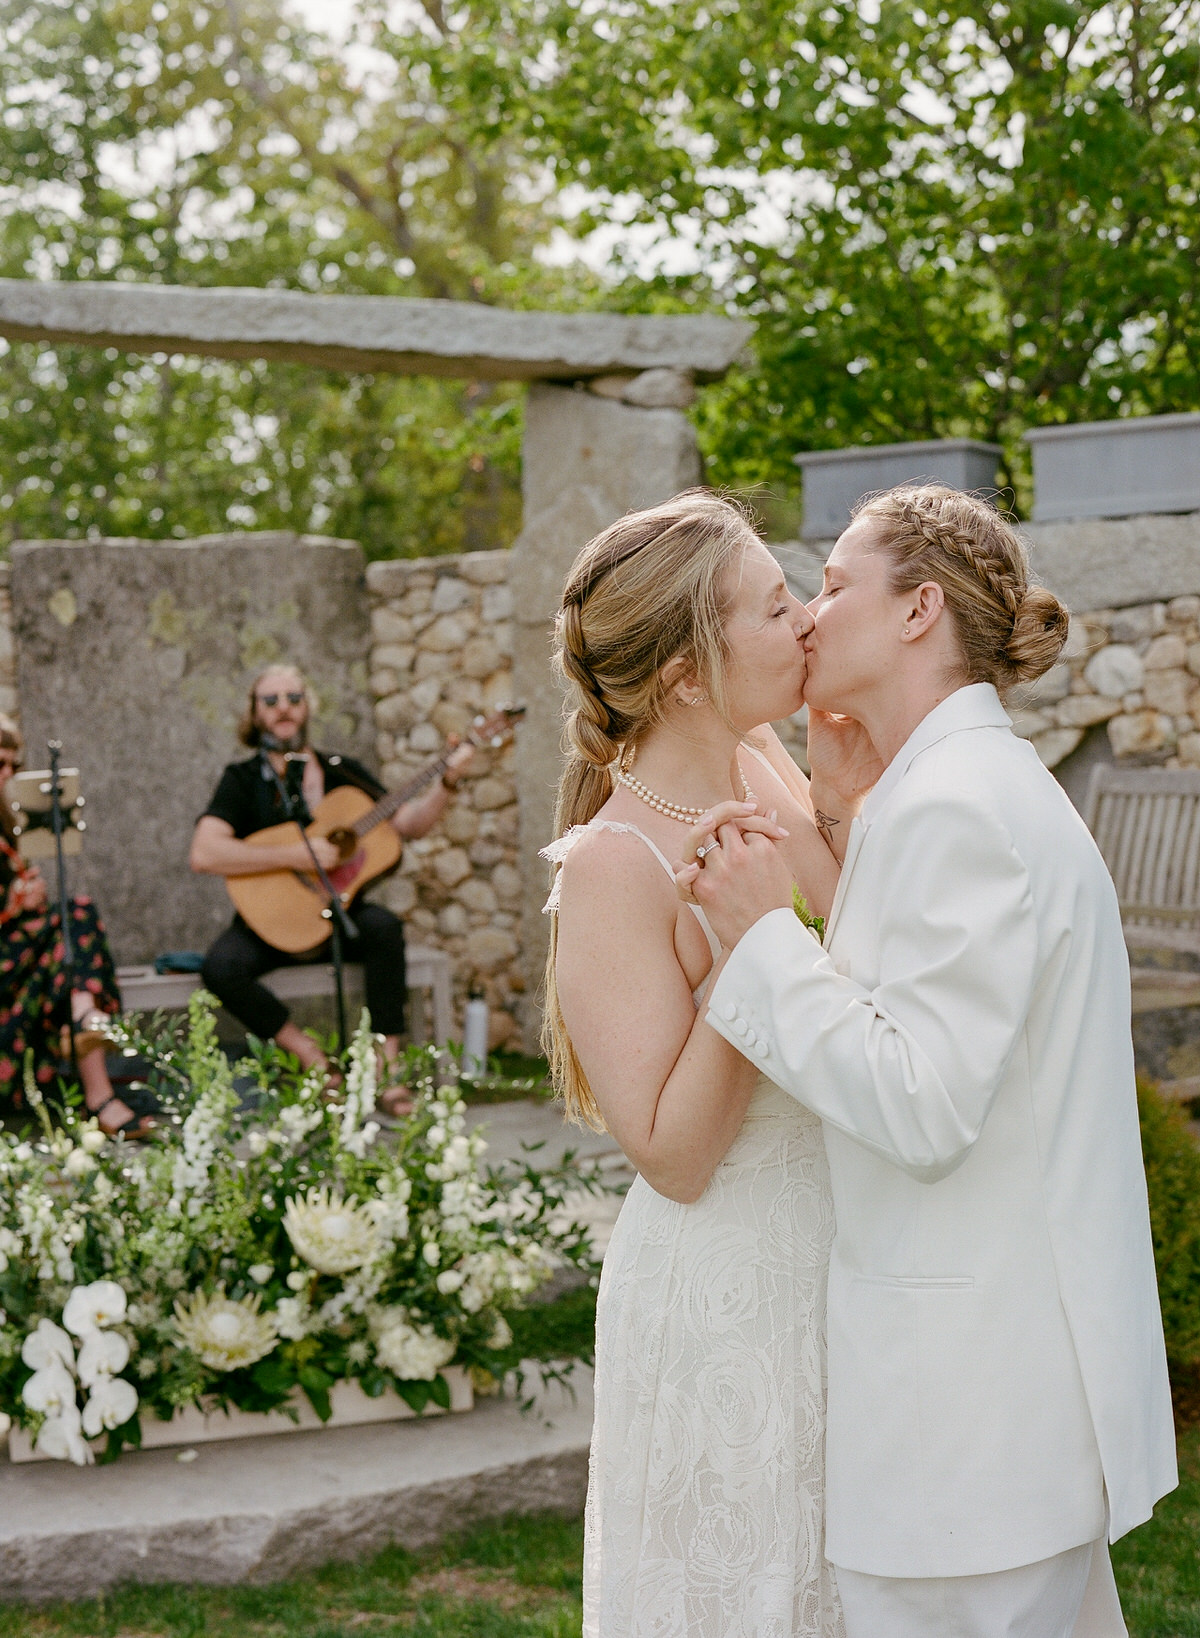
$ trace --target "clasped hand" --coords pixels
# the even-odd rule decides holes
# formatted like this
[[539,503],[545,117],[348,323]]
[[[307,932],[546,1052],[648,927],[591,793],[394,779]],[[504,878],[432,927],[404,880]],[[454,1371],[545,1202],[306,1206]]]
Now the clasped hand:
[[701,907],[724,949],[732,949],[754,924],[773,909],[791,907],[793,880],[789,867],[774,843],[789,835],[772,814],[760,814],[753,802],[729,802],[717,805],[687,834],[682,859],[675,864],[675,882],[680,897]]

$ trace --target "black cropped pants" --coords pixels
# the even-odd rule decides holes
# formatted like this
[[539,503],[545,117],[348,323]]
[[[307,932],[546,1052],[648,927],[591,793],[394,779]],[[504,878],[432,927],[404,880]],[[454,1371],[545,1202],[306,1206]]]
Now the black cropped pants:
[[[283,1002],[258,981],[263,974],[279,968],[330,960],[330,942],[301,956],[288,955],[268,944],[238,916],[207,952],[202,971],[203,983],[252,1034],[265,1041],[275,1036],[290,1016]],[[404,1032],[407,996],[403,923],[383,906],[361,901],[347,911],[357,935],[343,942],[344,960],[363,965],[366,1003],[374,1030],[385,1035],[398,1035]]]

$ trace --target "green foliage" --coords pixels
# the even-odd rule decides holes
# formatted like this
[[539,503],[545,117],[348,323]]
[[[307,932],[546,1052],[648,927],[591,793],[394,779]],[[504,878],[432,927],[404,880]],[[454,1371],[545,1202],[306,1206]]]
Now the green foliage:
[[[435,89],[425,65],[430,24],[390,33],[366,3],[346,7],[355,51],[306,28],[286,0],[237,0],[193,8],[140,0],[0,0],[0,276],[295,288],[303,291],[449,297],[509,304],[578,304],[594,281],[546,268],[533,257],[552,229],[545,176],[535,175],[511,137],[468,118],[461,76],[447,74]],[[0,539],[86,535],[184,536],[224,529],[294,528],[359,539],[373,558],[507,545],[518,528],[522,396],[513,386],[333,373],[266,362],[240,363],[13,343],[0,376]],[[471,30],[445,42],[446,57],[471,58]]]
[[1153,1085],[1144,1082],[1139,1085],[1139,1110],[1150,1205],[1151,1223],[1168,1358],[1174,1376],[1185,1378],[1200,1374],[1200,1147],[1189,1128],[1185,1111],[1165,1100]]
[[[758,322],[757,362],[705,396],[699,423],[712,477],[736,485],[759,480],[794,488],[793,452],[844,444],[973,434],[1005,443],[1011,475],[1023,479],[1020,431],[1031,424],[1200,407],[1200,311],[1195,222],[1200,184],[1200,6],[1193,0],[1155,0],[1116,9],[1100,0],[955,0],[936,8],[831,0],[685,0],[668,8],[649,0],[580,8],[565,0],[544,10],[553,66],[533,75],[526,128],[558,178],[592,190],[584,225],[634,223],[638,268],[659,249],[693,246],[692,271],[662,273],[655,286],[662,301],[722,300]],[[632,279],[627,299],[640,306],[645,297]]]
[[792,901],[794,912],[803,925],[812,931],[819,942],[823,942],[825,927],[825,917],[814,915],[806,898],[797,885],[793,882]]
[[[1026,426],[1200,407],[1200,287],[1195,234],[1200,190],[1200,1],[952,0],[936,9],[854,0],[595,0],[428,0],[418,6],[347,0],[338,40],[305,27],[289,0],[237,0],[187,7],[146,0],[0,0],[0,275],[171,281],[451,297],[510,305],[744,312],[758,325],[754,360],[703,394],[695,416],[711,479],[737,487],[769,485],[782,516],[795,511],[797,449],[970,434],[1003,444],[1006,478],[1027,501]],[[507,543],[518,525],[519,395],[509,388],[333,375],[290,366],[132,357],[18,343],[0,382],[0,538],[109,532],[160,536],[226,528],[296,527],[359,538],[374,556]],[[605,279],[563,259],[563,229],[613,250]]]

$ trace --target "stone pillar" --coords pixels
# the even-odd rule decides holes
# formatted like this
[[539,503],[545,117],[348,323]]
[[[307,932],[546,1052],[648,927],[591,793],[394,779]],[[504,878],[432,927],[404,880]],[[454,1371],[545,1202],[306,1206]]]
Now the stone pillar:
[[625,512],[660,502],[700,481],[701,467],[693,427],[678,407],[641,407],[648,396],[655,404],[687,402],[691,384],[671,371],[649,371],[622,383],[606,377],[592,391],[537,384],[529,390],[523,459],[524,528],[512,551],[511,581],[514,597],[514,680],[516,697],[529,708],[516,740],[520,808],[520,864],[523,892],[523,949],[527,989],[521,1020],[526,1046],[532,1048],[541,1022],[537,997],[547,942],[542,910],[548,872],[536,852],[552,838],[554,795],[561,763],[561,695],[549,665],[552,621],[567,571],[583,544]]
[[29,765],[44,766],[47,737],[64,741],[64,764],[80,767],[89,823],[84,855],[68,864],[72,886],[95,896],[108,926],[118,962],[146,962],[165,949],[202,949],[229,919],[229,904],[219,881],[191,875],[186,862],[191,831],[225,763],[247,754],[234,734],[252,676],[274,660],[299,664],[316,689],[315,742],[371,760],[375,735],[366,687],[368,628],[362,552],[352,543],[282,534],[215,536],[189,541],[32,542],[13,546],[12,581],[19,693]]
[[0,712],[15,717],[19,715],[16,682],[15,651],[12,627],[12,607],[10,587],[10,563],[0,561]]

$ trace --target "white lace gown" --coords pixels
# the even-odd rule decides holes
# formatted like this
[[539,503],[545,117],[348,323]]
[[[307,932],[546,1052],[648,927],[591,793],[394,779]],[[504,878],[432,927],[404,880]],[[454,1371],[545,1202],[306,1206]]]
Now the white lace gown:
[[[585,1530],[583,1638],[845,1638],[833,1571],[823,1558],[825,1289],[834,1214],[823,1140],[818,1119],[764,1078],[755,1091],[744,1125],[701,1198],[688,1206],[666,1200],[638,1176],[623,1204],[605,1260],[598,1301],[594,1421]],[[574,838],[568,835],[546,852],[561,861]],[[669,869],[649,837],[635,831]]]

